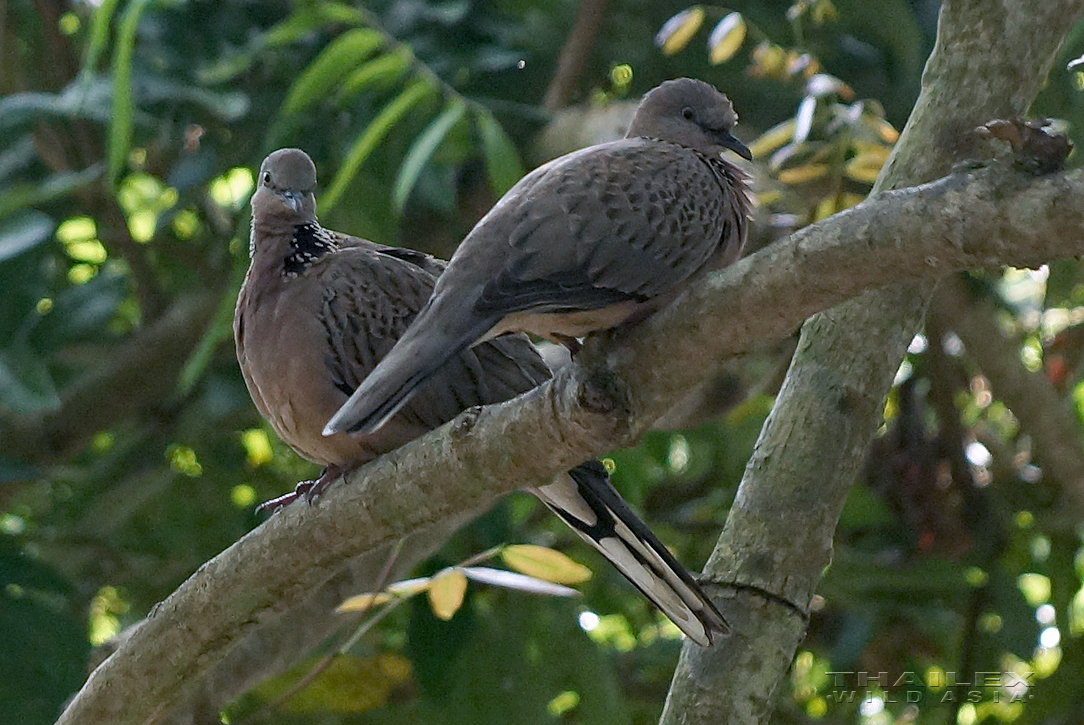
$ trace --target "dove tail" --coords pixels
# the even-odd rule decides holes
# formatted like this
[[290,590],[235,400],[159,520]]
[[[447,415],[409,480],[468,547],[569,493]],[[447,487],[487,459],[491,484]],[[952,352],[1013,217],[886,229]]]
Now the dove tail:
[[531,491],[582,537],[599,551],[647,598],[665,614],[691,639],[702,646],[710,645],[714,635],[730,632],[727,623],[690,573],[674,558],[630,508],[611,484],[605,469],[599,461],[589,461],[556,478],[552,483],[536,488]]
[[405,405],[416,391],[429,380],[450,359],[475,343],[493,327],[499,319],[461,313],[456,315],[432,314],[438,310],[431,300],[389,352],[369,374],[328,422],[323,431],[326,436],[341,431],[371,433],[378,429]]

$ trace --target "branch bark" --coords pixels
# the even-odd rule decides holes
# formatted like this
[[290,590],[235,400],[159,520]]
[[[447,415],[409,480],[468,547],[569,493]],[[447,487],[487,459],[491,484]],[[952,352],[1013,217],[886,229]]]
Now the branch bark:
[[[765,721],[773,708],[772,694],[787,670],[805,628],[809,604],[822,571],[831,561],[832,537],[845,497],[856,477],[881,416],[883,402],[909,342],[918,331],[935,283],[901,284],[849,301],[806,322],[786,380],[758,440],[718,546],[704,573],[713,580],[730,583],[740,605],[729,612],[736,635],[707,651],[685,645],[662,717],[662,723],[757,723]],[[922,91],[903,133],[875,186],[875,192],[915,184],[945,173],[951,164],[979,155],[972,129],[992,119],[1023,117],[1046,78],[1066,33],[1084,11],[1080,0],[1061,0],[1037,6],[1026,0],[946,0],[941,9],[937,41],[924,72]],[[834,278],[822,267],[795,280],[795,290]],[[912,262],[940,263],[939,253],[912,257]],[[1017,216],[1010,226],[1017,229],[1029,220],[1027,216]],[[1036,207],[1013,212],[1052,215]],[[967,252],[972,242],[953,236],[962,243],[958,250]],[[883,279],[892,279],[893,267],[882,267]],[[904,233],[899,241],[909,245],[916,241]],[[996,213],[1004,220],[1012,202]],[[906,274],[895,278],[900,282],[916,279]],[[926,217],[914,216],[911,223],[922,224]],[[777,298],[790,303],[795,293]],[[1002,238],[1011,244],[1013,233]]]
[[[1033,178],[1006,162],[958,174],[922,187],[880,195],[708,277],[665,310],[623,334],[589,340],[583,354],[550,383],[504,404],[474,411],[349,475],[349,485],[335,486],[314,506],[290,506],[206,564],[159,606],[91,676],[58,722],[63,723],[161,723],[173,707],[196,695],[203,679],[246,638],[306,601],[357,556],[382,549],[408,534],[424,537],[516,488],[541,484],[557,472],[635,440],[667,411],[674,398],[714,370],[719,358],[792,332],[806,316],[886,282],[927,279],[984,264],[1034,265],[1084,249],[1084,172]],[[768,608],[789,614],[791,643],[801,634],[803,595],[816,582],[816,573],[792,572],[794,585],[757,587],[747,578],[713,576],[743,605],[726,607],[739,632],[719,649],[750,649],[751,610]],[[817,511],[818,486],[806,487],[804,500],[775,490],[775,502],[767,505],[745,486],[731,518],[764,521],[763,505],[791,518],[787,534],[794,536],[798,512]],[[834,424],[857,427],[848,417],[859,407],[867,419],[874,417],[858,399],[848,412],[845,387],[835,397]],[[838,440],[839,428],[815,440],[828,459]],[[810,404],[810,412],[787,426],[817,428],[810,419],[823,412]],[[788,644],[782,639],[774,664],[782,673]],[[834,518],[823,512],[821,534],[834,528]],[[765,467],[763,440],[752,467]],[[766,545],[772,542],[753,531],[751,539]]]

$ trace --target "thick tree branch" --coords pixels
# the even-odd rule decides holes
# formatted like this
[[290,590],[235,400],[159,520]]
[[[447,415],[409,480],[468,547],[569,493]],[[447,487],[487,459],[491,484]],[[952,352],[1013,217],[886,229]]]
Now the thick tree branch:
[[[62,717],[60,723],[158,723],[199,688],[201,681],[248,636],[304,602],[355,557],[386,547],[409,533],[422,536],[516,488],[535,485],[585,459],[633,442],[665,412],[677,395],[711,372],[718,359],[793,331],[807,315],[889,281],[931,278],[978,265],[1007,263],[1027,266],[1084,250],[1084,173],[1033,178],[1006,164],[970,171],[918,188],[884,195],[799,233],[707,278],[666,310],[614,340],[594,340],[578,361],[549,383],[513,401],[469,414],[350,475],[350,485],[335,486],[314,506],[290,506],[205,565],[154,610],[119,649],[96,670]],[[799,575],[793,587],[777,586],[765,572],[763,588],[752,581],[737,582],[733,592],[749,605],[792,613],[817,576]],[[847,415],[845,389],[837,396],[836,421]],[[745,490],[735,507],[738,516],[749,509],[750,492]],[[804,506],[781,497],[773,505],[778,509]],[[750,615],[730,613],[741,626]],[[834,441],[824,438],[820,448],[831,449]],[[792,640],[801,628],[791,625]]]
[[[731,615],[738,635],[705,652],[685,645],[664,712],[663,723],[762,723],[771,714],[773,689],[783,678],[805,627],[804,616],[821,573],[831,560],[832,537],[845,497],[856,477],[881,416],[882,405],[909,341],[919,329],[934,283],[900,284],[850,301],[806,322],[787,378],[759,438],[720,541],[705,571],[711,577],[735,582],[746,591],[780,593],[795,609],[776,606],[772,596],[762,596],[762,611],[743,606]],[[922,92],[889,161],[874,187],[876,191],[916,184],[947,172],[949,165],[977,155],[979,148],[971,129],[992,119],[1023,117],[1047,76],[1064,36],[1084,11],[1081,0],[1059,0],[1038,5],[1027,0],[945,0],[940,14],[937,41],[924,72]],[[796,288],[823,283],[823,269],[795,280]],[[964,237],[950,237],[961,252],[975,251]],[[913,256],[911,263],[926,258],[935,265],[941,262],[939,253]],[[1055,215],[1057,207],[1035,208],[1034,214]],[[777,298],[775,305],[789,304],[793,294]]]

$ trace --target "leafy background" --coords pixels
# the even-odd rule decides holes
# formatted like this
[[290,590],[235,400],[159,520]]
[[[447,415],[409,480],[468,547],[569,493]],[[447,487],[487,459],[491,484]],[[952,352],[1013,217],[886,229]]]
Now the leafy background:
[[[332,228],[444,255],[526,167],[619,131],[637,95],[669,76],[699,76],[728,91],[743,119],[738,133],[752,146],[758,202],[753,248],[857,202],[867,192],[909,112],[936,29],[937,1],[740,2],[728,7],[619,0],[600,4],[604,19],[566,98],[546,99],[579,6],[569,1],[384,0],[360,6],[331,2],[10,0],[0,6],[0,579],[0,712],[6,722],[49,723],[83,680],[91,650],[135,622],[202,563],[260,522],[252,507],[317,472],[278,441],[250,404],[231,349],[230,315],[247,259],[247,198],[261,157],[281,145],[300,145],[318,162],[322,221]],[[1079,260],[1037,269],[967,275],[960,309],[935,313],[903,366],[862,484],[852,491],[804,644],[779,695],[778,722],[1069,723],[1084,692],[1084,548],[1064,469],[1081,455],[1084,276]],[[446,622],[419,596],[368,632],[300,694],[257,715],[260,723],[567,722],[647,723],[657,720],[680,645],[676,631],[531,498],[515,495],[458,534],[419,574],[429,574],[502,542],[534,542],[568,552],[596,572],[576,601],[470,585],[461,608]],[[651,433],[638,448],[610,455],[616,484],[681,560],[694,567],[707,558],[786,363],[786,340],[721,371],[688,431]],[[1079,127],[1080,83],[1059,63],[1036,109]],[[241,722],[315,667],[315,656],[229,705],[228,719]],[[1045,421],[1053,407],[1066,409],[1058,448]],[[1082,53],[1079,28],[1065,50],[1065,61]]]

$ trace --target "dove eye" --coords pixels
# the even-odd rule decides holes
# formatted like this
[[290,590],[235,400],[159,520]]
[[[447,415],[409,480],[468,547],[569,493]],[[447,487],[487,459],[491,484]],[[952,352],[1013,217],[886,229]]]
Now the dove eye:
[[271,182],[271,176],[269,172],[265,172],[263,175],[263,183],[269,185]]
[[694,116],[693,110],[689,107],[684,107],[681,112],[682,116],[687,120],[693,120]]

